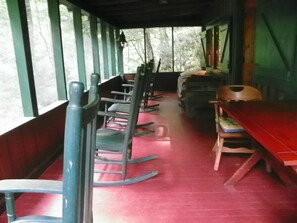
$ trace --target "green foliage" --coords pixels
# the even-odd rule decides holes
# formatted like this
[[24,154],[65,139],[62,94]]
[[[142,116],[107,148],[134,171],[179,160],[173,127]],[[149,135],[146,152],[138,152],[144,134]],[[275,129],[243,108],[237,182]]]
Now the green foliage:
[[[163,72],[182,71],[187,70],[200,69],[202,57],[203,54],[200,42],[200,37],[201,27],[173,27],[173,33],[174,39],[172,42],[172,28],[153,28],[145,29],[145,42],[144,39],[144,29],[128,29],[124,30],[128,44],[124,52],[124,64],[125,66],[124,71],[128,73],[131,72],[135,72],[136,67],[140,64],[145,62],[144,60],[145,52],[144,41],[146,44],[146,62],[154,58],[156,62],[160,58],[162,59],[162,63],[160,71]],[[172,62],[174,59],[174,68]],[[172,49],[172,43],[173,42],[174,46]]]

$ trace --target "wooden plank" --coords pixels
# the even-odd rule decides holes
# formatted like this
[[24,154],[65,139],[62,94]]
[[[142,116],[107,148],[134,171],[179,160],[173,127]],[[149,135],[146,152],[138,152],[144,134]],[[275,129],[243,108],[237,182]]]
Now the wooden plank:
[[12,169],[13,176],[10,177],[18,178],[23,178],[27,170],[27,161],[25,158],[25,156],[23,144],[20,128],[18,128],[13,130],[10,134],[6,136],[8,153],[6,154],[7,156],[6,158],[10,160],[10,165]]
[[79,81],[83,83],[85,87],[86,86],[87,86],[85,58],[84,46],[83,39],[82,22],[82,18],[81,9],[77,7],[74,7],[73,10],[73,18],[75,37],[76,49],[77,57],[77,61],[79,76]]
[[5,136],[1,135],[0,138],[0,159],[1,157],[0,166],[0,179],[4,179],[13,177],[13,173],[12,166],[9,154],[9,150],[6,138]]
[[225,183],[224,185],[227,186],[233,186],[239,182],[253,167],[257,164],[260,159],[262,159],[262,153],[258,151],[256,151],[256,152],[252,154],[250,158],[241,166],[240,167]]
[[50,20],[51,33],[52,37],[54,60],[55,65],[56,79],[58,95],[58,99],[61,100],[66,100],[67,98],[67,93],[66,82],[65,71],[63,53],[62,37],[62,33],[60,24],[60,20],[59,1],[57,0],[48,0],[48,8]]
[[244,22],[244,54],[243,75],[243,84],[250,85],[252,85],[253,81],[254,66],[255,36],[256,14],[256,0],[247,0],[245,4],[245,12],[246,14]]
[[261,15],[264,22],[274,43],[281,58],[283,63],[285,66],[288,72],[292,72],[290,71],[292,70],[287,58],[284,53],[282,48],[281,47],[280,43],[275,34],[275,32],[272,28],[272,27],[269,22],[265,14],[263,12]]
[[32,125],[24,125],[20,127],[20,132],[24,148],[24,159],[26,160],[26,164],[23,168],[27,170],[25,177],[28,173],[29,172],[36,167],[40,161],[35,158],[37,156],[38,152],[36,144],[35,135],[33,130],[32,132]]

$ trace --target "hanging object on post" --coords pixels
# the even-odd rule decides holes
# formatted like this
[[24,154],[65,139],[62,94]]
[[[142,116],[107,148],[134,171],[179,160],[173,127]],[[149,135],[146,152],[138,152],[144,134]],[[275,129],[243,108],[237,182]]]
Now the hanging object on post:
[[122,31],[120,34],[118,39],[116,40],[120,43],[120,47],[124,48],[125,44],[127,43],[124,32]]

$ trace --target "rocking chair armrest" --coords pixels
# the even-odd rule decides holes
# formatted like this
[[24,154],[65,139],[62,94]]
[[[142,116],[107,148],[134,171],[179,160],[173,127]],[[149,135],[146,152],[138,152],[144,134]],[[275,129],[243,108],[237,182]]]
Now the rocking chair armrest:
[[134,87],[134,85],[132,84],[122,84],[123,87]]
[[58,194],[62,194],[63,192],[63,183],[62,181],[54,180],[49,180],[29,179],[10,179],[6,180],[0,180],[0,192],[3,193],[21,193],[25,192],[34,193],[39,193]]
[[102,97],[100,100],[103,102],[119,103],[122,104],[129,104],[132,102],[129,101],[117,99],[108,98]]
[[208,103],[213,104],[215,104],[219,102],[218,100],[209,100]]
[[98,111],[97,115],[102,116],[104,116],[116,118],[128,119],[128,115],[120,114],[113,112]]
[[129,92],[112,91],[111,90],[111,94],[115,94],[119,95],[130,96],[133,94]]

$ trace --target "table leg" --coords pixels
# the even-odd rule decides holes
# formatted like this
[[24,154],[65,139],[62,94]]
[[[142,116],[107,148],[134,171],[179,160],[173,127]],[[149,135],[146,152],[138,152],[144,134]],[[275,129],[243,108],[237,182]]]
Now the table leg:
[[256,150],[249,159],[245,161],[235,173],[226,181],[224,185],[227,186],[233,186],[241,180],[260,159],[262,159],[262,154],[261,152]]
[[296,168],[294,171],[294,169],[287,166],[285,166],[280,162],[274,158],[271,154],[267,153],[263,153],[264,157],[265,155],[265,161],[266,159],[268,163],[269,162],[272,167],[274,171],[278,176],[283,183],[288,187],[295,188],[297,187],[297,180],[295,176],[296,172]]

